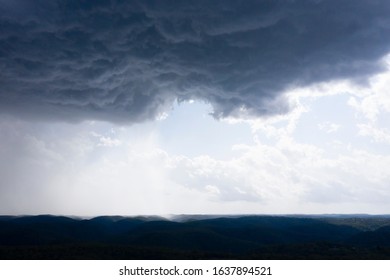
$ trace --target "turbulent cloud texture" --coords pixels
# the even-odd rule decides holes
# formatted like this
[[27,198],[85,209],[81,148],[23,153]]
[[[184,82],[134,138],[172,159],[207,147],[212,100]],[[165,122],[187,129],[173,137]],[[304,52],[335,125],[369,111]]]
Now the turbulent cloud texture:
[[50,118],[74,121],[97,119],[115,122],[138,122],[154,118],[171,107],[174,101],[199,100],[212,104],[214,117],[271,115],[288,111],[288,104],[282,93],[292,87],[341,78],[362,80],[381,69],[380,59],[390,51],[390,2],[386,0],[326,0],[316,0],[178,1],[110,1],[56,0],[50,1],[0,0],[0,112],[32,118]]

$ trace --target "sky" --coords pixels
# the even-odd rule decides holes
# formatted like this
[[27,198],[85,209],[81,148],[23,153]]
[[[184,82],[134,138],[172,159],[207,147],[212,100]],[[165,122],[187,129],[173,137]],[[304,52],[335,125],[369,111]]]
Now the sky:
[[122,0],[0,0],[0,215],[45,214],[88,216],[107,215],[232,214],[351,214],[355,213],[390,214],[390,74],[390,2],[386,0],[251,0],[244,1],[220,0],[147,1]]

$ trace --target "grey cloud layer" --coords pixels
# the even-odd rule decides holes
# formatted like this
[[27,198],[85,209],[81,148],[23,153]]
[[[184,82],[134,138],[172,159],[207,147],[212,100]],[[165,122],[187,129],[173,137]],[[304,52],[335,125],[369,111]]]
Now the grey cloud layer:
[[386,0],[368,0],[289,1],[285,0],[227,1],[59,1],[0,0],[0,111],[26,117],[65,119],[71,121],[90,119],[99,119],[117,122],[137,122],[150,119],[170,107],[175,100],[181,101],[191,99],[201,100],[212,104],[216,118],[240,114],[265,115],[287,112],[288,108],[282,94],[286,88],[339,78],[362,79],[381,70],[380,59],[390,51],[390,2]]

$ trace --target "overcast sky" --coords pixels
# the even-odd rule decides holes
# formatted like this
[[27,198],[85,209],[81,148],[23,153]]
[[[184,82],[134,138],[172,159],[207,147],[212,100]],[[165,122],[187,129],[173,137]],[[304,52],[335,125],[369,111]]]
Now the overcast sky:
[[202,214],[390,213],[390,0],[214,0],[160,1],[82,0],[0,0],[0,214],[125,215],[150,214]]

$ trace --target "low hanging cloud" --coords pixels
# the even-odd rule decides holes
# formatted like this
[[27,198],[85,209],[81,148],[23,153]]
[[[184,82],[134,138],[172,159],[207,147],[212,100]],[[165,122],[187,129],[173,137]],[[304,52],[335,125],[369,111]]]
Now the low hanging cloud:
[[50,1],[0,0],[0,112],[30,118],[78,121],[93,119],[129,123],[153,119],[171,107],[174,101],[197,100],[211,104],[215,118],[231,116],[261,116],[285,113],[290,109],[283,92],[292,87],[309,85],[313,83],[344,78],[362,80],[382,70],[381,60],[390,50],[390,2],[386,0],[369,1],[365,0],[309,0],[185,1],[116,1],[56,0]]

